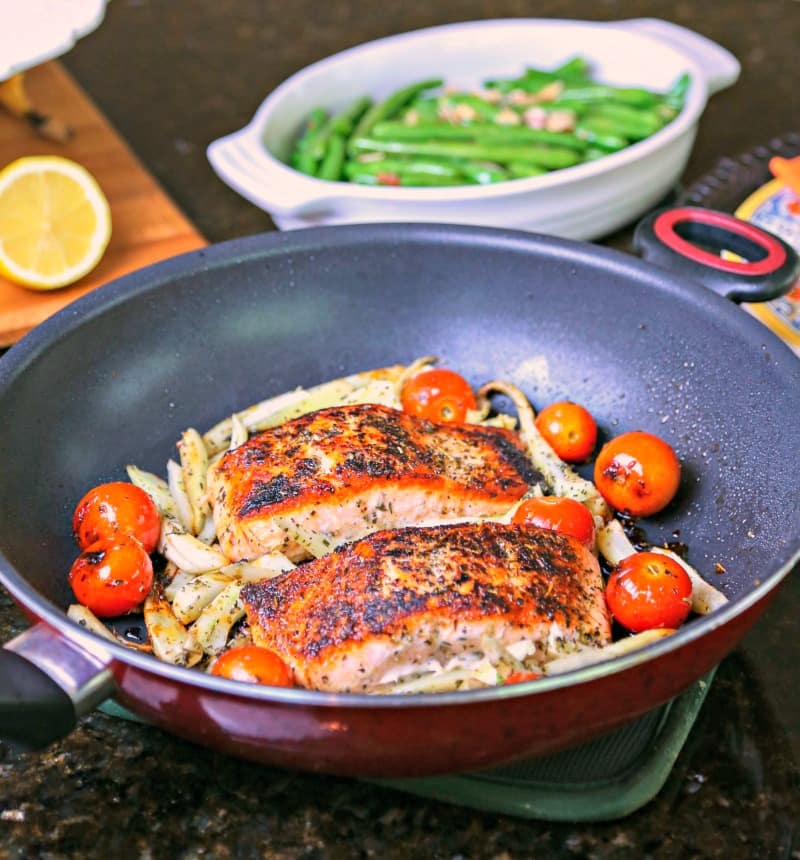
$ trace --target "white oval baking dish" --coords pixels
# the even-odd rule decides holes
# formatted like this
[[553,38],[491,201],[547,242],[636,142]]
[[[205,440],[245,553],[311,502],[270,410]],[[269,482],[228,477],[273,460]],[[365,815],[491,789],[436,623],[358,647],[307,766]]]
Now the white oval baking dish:
[[[376,221],[419,221],[472,224],[523,229],[577,239],[595,239],[627,224],[661,200],[680,178],[690,154],[699,120],[709,96],[737,81],[741,66],[729,51],[693,31],[659,19],[637,19],[607,23],[545,19],[503,19],[451,24],[388,37],[352,48],[310,65],[285,81],[266,98],[247,127],[211,143],[207,153],[214,170],[230,187],[270,214],[279,229]],[[605,83],[665,90],[685,70],[693,77],[684,108],[676,119],[652,137],[599,160],[536,177],[483,186],[435,188],[372,187],[316,179],[297,172],[284,163],[305,116],[317,105],[335,111],[365,93],[378,100],[414,80],[438,76],[459,87],[474,87],[487,77],[518,76],[527,64],[550,68],[580,53],[592,61],[595,77]]]

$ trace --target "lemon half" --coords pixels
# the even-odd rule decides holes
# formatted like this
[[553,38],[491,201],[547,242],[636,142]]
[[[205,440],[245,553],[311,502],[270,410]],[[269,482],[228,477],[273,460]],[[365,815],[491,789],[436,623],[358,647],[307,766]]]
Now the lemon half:
[[17,159],[0,172],[0,275],[20,285],[39,290],[52,290],[74,283],[93,269],[103,256],[111,235],[111,217],[108,202],[97,182],[84,167],[68,159],[52,156],[37,156]]

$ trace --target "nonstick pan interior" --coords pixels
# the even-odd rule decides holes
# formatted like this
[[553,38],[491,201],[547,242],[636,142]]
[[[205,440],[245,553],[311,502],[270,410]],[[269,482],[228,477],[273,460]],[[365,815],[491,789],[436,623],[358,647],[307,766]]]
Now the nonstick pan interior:
[[[2,451],[0,547],[9,564],[42,595],[63,609],[71,599],[65,576],[76,551],[70,532],[71,508],[86,489],[102,480],[123,478],[127,462],[162,474],[181,430],[191,425],[203,431],[221,418],[273,393],[432,353],[479,385],[492,377],[519,383],[537,408],[563,396],[585,404],[598,419],[603,437],[641,427],[672,442],[684,466],[678,500],[644,525],[651,541],[682,539],[689,545],[689,559],[732,599],[741,597],[796,555],[800,545],[797,491],[800,475],[792,424],[800,409],[800,364],[776,339],[740,309],[697,286],[628,257],[591,246],[524,234],[449,226],[373,225],[263,235],[220,245],[138,272],[92,294],[38,328],[0,362],[0,447]],[[718,562],[726,573],[711,574]]]

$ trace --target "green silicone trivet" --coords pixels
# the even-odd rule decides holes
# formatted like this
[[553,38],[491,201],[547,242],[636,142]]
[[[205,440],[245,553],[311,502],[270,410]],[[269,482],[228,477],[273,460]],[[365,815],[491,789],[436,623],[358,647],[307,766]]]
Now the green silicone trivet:
[[698,715],[714,675],[712,671],[671,702],[627,725],[590,743],[553,755],[475,774],[400,780],[372,780],[377,783],[414,794],[481,810],[541,820],[582,822],[615,820],[629,815],[654,798],[663,786]]
[[[654,798],[663,786],[696,719],[714,675],[712,671],[671,702],[611,733],[584,745],[556,754],[480,773],[413,779],[369,780],[375,783],[413,794],[480,810],[542,820],[580,822],[614,820],[630,814]],[[142,722],[139,718],[113,701],[108,701],[99,708],[108,715]]]

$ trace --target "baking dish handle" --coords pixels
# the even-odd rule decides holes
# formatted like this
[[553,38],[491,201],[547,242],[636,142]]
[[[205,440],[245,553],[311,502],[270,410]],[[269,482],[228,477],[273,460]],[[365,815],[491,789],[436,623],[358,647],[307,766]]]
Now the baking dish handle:
[[717,43],[689,29],[665,20],[653,18],[642,18],[615,22],[614,26],[654,38],[671,46],[695,62],[705,74],[708,94],[711,95],[732,85],[738,79],[741,68],[735,56]]
[[0,740],[20,752],[40,749],[65,736],[76,726],[76,721],[114,693],[114,682],[109,668],[110,659],[99,650],[91,653],[42,624],[38,624],[7,643],[0,651]]
[[784,294],[791,288],[800,274],[800,258],[792,247],[775,235],[726,213],[698,207],[679,207],[654,212],[637,225],[633,240],[634,249],[644,260],[699,282],[715,292],[735,302],[759,302],[768,301]]
[[[321,182],[289,168],[264,151],[264,147],[252,124],[245,129],[212,142],[207,149],[207,157],[213,169],[222,180],[250,202],[268,212],[284,216],[323,219],[329,215],[342,197],[342,183],[325,182],[329,189],[328,193],[322,193],[320,189]],[[345,186],[347,196],[352,196],[353,190]]]

